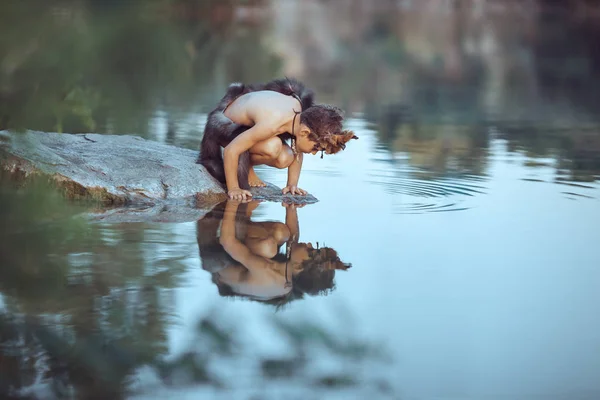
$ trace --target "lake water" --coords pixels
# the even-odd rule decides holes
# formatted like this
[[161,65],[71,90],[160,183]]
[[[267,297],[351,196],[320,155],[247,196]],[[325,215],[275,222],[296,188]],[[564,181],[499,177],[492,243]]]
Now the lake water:
[[[45,189],[18,191],[5,184],[2,188],[0,302],[0,392],[18,398],[175,398],[366,398],[437,399],[600,399],[600,246],[600,139],[594,75],[586,69],[585,49],[574,45],[564,64],[540,70],[549,56],[534,45],[514,50],[506,29],[497,28],[496,42],[513,58],[510,72],[497,71],[494,55],[482,60],[483,79],[467,65],[460,80],[453,69],[434,69],[424,77],[414,65],[399,64],[377,72],[378,81],[352,93],[361,74],[373,70],[345,66],[346,81],[329,90],[322,71],[306,77],[329,98],[350,109],[346,124],[359,138],[338,155],[305,157],[299,186],[316,196],[320,202],[295,209],[278,203],[222,204],[202,220],[177,224],[143,223],[117,224],[89,223],[79,217],[94,206],[65,202]],[[201,79],[202,59],[189,65],[158,64],[168,71],[111,69],[134,48],[141,59],[165,60],[140,44],[154,44],[162,50],[202,36],[191,27],[174,31],[171,26],[135,46],[114,47],[114,57],[97,71],[76,57],[71,60],[88,76],[55,111],[65,132],[131,133],[197,150],[206,115],[226,82],[235,78],[264,79],[259,65],[271,65],[258,53],[250,66],[240,67],[236,58],[223,61],[224,74]],[[19,74],[5,79],[5,96],[30,96],[29,109],[3,108],[5,127],[56,130],[57,122],[34,104],[56,104],[51,81],[24,66]],[[297,220],[300,244],[291,257],[325,258],[316,274],[285,286],[286,236]],[[66,36],[50,44],[69,57],[88,51]],[[260,178],[280,186],[286,183],[286,171],[258,168]],[[415,37],[430,38],[427,32],[404,32],[401,57],[409,57]],[[150,32],[142,21],[121,32],[113,21],[116,38]],[[13,49],[14,58],[31,52],[47,63],[48,51]],[[76,7],[60,18],[88,21],[85,12]],[[20,79],[29,75],[39,77],[38,94]],[[156,84],[181,66],[189,75]],[[251,31],[232,46],[255,44]],[[137,109],[121,93],[140,94]],[[87,29],[101,29],[105,22],[99,15]],[[388,31],[381,45],[394,47],[394,36]],[[76,76],[47,69],[55,77]],[[540,22],[540,38],[550,35]],[[396,53],[388,51],[378,55],[387,60]],[[424,46],[417,55],[437,52]],[[284,294],[277,304],[265,300]],[[236,239],[223,246],[222,236]],[[365,55],[349,44],[356,57]],[[198,83],[198,94],[187,86]],[[106,86],[93,86],[94,77]]]

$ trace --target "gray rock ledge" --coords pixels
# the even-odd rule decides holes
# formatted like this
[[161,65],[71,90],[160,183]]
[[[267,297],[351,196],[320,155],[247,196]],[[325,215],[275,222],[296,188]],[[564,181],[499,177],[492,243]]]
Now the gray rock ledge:
[[[0,131],[0,167],[21,179],[38,174],[49,176],[69,199],[93,199],[112,206],[146,206],[141,208],[126,207],[118,213],[126,221],[127,209],[135,210],[136,220],[143,219],[143,209],[151,211],[148,216],[153,220],[162,220],[156,208],[167,204],[171,220],[190,219],[194,214],[189,207],[209,209],[227,198],[224,188],[200,165],[196,164],[197,151],[182,148],[129,135],[81,134],[65,134],[33,131],[21,132]],[[311,195],[301,196],[282,195],[279,187],[270,184],[265,188],[252,188],[253,198],[258,200],[309,204],[319,201]],[[181,217],[177,216],[177,208],[181,208]]]

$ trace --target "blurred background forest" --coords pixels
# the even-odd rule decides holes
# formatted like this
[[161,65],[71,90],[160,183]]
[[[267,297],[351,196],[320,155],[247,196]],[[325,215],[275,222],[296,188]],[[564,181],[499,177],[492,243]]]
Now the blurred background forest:
[[[433,168],[444,161],[442,154],[453,154],[475,173],[482,173],[485,144],[490,124],[500,129],[515,149],[522,149],[535,156],[557,156],[560,165],[575,157],[586,165],[562,165],[573,168],[573,180],[594,180],[599,167],[597,158],[581,153],[600,151],[600,140],[596,128],[600,55],[595,46],[600,35],[600,7],[593,1],[511,0],[377,0],[242,1],[178,0],[131,1],[55,0],[42,2],[3,1],[0,12],[0,128],[71,132],[98,132],[135,134],[162,140],[196,149],[204,124],[197,116],[210,110],[231,81],[255,82],[285,75],[297,77],[315,89],[319,101],[339,103],[349,114],[361,116],[376,124],[382,145],[392,150],[413,152],[415,162]],[[453,129],[437,129],[441,123]]]

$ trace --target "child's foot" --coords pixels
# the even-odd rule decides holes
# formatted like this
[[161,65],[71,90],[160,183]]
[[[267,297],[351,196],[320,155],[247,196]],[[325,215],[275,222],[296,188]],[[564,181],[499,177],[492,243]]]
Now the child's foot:
[[253,167],[251,167],[249,171],[248,179],[250,187],[265,187],[266,185],[256,174]]

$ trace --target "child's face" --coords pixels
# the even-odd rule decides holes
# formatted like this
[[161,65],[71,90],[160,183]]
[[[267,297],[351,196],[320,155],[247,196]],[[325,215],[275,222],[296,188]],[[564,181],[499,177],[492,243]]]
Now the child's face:
[[296,147],[299,152],[305,153],[316,154],[320,150],[318,144],[314,141],[309,139],[310,129],[302,124],[300,133],[296,139]]
[[306,243],[297,243],[293,245],[292,250],[291,257],[291,261],[299,264],[306,260],[310,258],[309,251],[313,249],[312,243],[304,244]]
[[308,138],[308,137],[304,135],[300,135],[296,140],[296,146],[298,151],[303,153],[307,153],[316,154],[317,150],[316,151],[315,147],[317,144],[316,142],[309,139]]
[[[311,140],[305,139],[305,143],[304,144],[303,142],[301,146],[298,140],[297,142],[297,146],[298,150],[303,152],[304,153],[309,153],[313,155],[315,155],[319,152],[323,150],[320,145],[316,142]],[[325,150],[326,155],[327,154],[331,154],[329,152]]]

